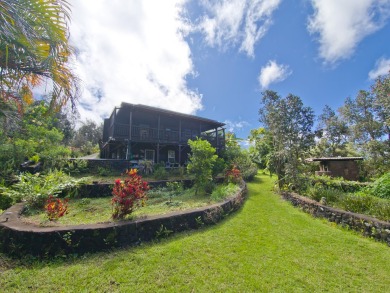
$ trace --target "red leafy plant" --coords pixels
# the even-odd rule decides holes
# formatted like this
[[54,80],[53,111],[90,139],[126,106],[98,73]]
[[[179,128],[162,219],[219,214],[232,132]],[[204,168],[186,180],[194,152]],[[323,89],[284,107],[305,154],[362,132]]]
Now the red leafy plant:
[[237,184],[242,181],[242,176],[240,170],[235,166],[232,167],[232,168],[226,171],[225,175],[225,179],[228,183],[232,183]]
[[116,178],[112,193],[112,204],[113,210],[112,215],[113,219],[122,219],[129,215],[136,209],[140,207],[144,206],[147,199],[146,193],[149,189],[147,182],[143,181],[141,176],[137,174],[137,169],[131,169],[130,171],[126,172],[128,176],[124,181],[120,181],[122,180]]
[[46,213],[49,220],[52,221],[58,220],[61,217],[68,213],[68,203],[69,199],[65,199],[62,201],[61,199],[53,197],[54,196],[50,195],[45,206]]

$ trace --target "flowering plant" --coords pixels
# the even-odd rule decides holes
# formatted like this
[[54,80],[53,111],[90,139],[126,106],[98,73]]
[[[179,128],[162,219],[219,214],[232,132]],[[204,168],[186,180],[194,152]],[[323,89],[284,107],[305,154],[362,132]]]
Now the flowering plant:
[[113,212],[112,215],[113,219],[123,219],[127,215],[131,214],[135,209],[139,207],[144,206],[147,199],[146,192],[149,188],[147,182],[143,181],[141,176],[137,174],[137,169],[131,169],[130,171],[126,172],[129,177],[122,181],[116,178],[112,193],[113,194],[112,201]]
[[238,183],[242,180],[242,176],[240,170],[235,166],[232,167],[232,168],[226,171],[225,176],[225,180],[229,183],[233,183],[237,184]]
[[54,196],[50,195],[45,206],[46,213],[47,215],[49,220],[52,221],[56,220],[65,215],[68,211],[68,203],[69,199],[65,199],[63,202],[61,199],[53,197]]

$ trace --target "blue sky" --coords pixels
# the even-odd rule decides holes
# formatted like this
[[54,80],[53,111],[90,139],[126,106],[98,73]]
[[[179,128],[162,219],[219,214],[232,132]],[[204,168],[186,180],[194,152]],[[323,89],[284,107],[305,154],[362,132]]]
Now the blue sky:
[[90,0],[78,1],[72,0],[71,42],[77,48],[77,56],[74,62],[75,69],[82,80],[83,92],[79,107],[81,118],[98,120],[109,115],[114,106],[119,106],[122,101],[145,104],[197,115],[227,123],[227,128],[234,131],[238,137],[246,138],[250,130],[259,127],[258,116],[261,92],[268,88],[284,96],[290,93],[300,96],[305,105],[313,108],[318,116],[326,104],[336,109],[342,105],[345,98],[349,96],[354,97],[360,89],[369,89],[375,77],[390,71],[390,0],[301,0],[297,1],[277,0],[256,0],[196,1],[174,0],[161,1],[143,0],[124,1]]

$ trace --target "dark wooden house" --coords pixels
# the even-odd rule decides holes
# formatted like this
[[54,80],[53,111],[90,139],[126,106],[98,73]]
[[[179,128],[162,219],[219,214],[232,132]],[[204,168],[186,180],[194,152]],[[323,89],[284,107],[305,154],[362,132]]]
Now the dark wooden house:
[[320,158],[311,158],[307,161],[319,162],[320,170],[315,172],[316,175],[327,175],[333,177],[342,177],[347,180],[357,181],[359,177],[359,166],[357,162],[364,159],[361,157],[324,157]]
[[136,163],[140,161],[147,161],[155,163],[159,163],[163,162],[168,165],[173,166],[183,165],[187,162],[190,149],[188,143],[188,139],[202,138],[209,141],[214,148],[219,152],[225,148],[225,132],[223,127],[225,124],[212,120],[153,107],[137,104],[132,104],[123,102],[120,107],[116,107],[109,118],[104,120],[103,141],[101,145],[101,158],[106,159],[117,159],[128,160]]

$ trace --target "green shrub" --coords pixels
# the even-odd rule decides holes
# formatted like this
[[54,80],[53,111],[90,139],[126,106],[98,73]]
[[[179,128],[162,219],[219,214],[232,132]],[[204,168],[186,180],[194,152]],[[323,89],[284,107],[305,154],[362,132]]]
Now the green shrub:
[[388,172],[374,182],[371,186],[367,188],[367,191],[370,195],[386,199],[390,199],[390,172]]
[[305,195],[319,202],[322,198],[325,198],[326,202],[326,203],[330,204],[342,200],[345,195],[344,192],[343,192],[338,189],[337,189],[330,187],[324,187],[324,186],[320,184],[316,184],[316,185],[307,189]]
[[370,214],[369,212],[373,210],[374,205],[375,201],[375,198],[370,196],[363,196],[351,194],[347,194],[344,199],[338,203],[338,206],[347,211],[358,213],[366,214]]
[[167,171],[166,172],[165,167],[158,164],[157,164],[154,169],[153,174],[154,178],[158,180],[163,180],[168,179],[169,175]]
[[9,194],[6,193],[7,189],[6,187],[0,186],[0,210],[5,210],[9,208],[13,203],[13,201]]
[[50,195],[66,195],[73,196],[77,191],[77,186],[86,182],[89,178],[74,179],[63,172],[55,170],[56,171],[51,171],[45,175],[25,173],[19,176],[19,182],[7,189],[6,194],[12,198],[13,202],[17,202],[23,200],[27,200],[27,205],[31,208],[41,208],[44,206],[45,202]]
[[239,190],[239,186],[235,184],[231,183],[227,184],[229,185],[220,185],[216,186],[211,195],[211,199],[215,201],[220,201],[220,200],[228,197],[233,195]]
[[320,184],[325,187],[329,187],[335,189],[337,189],[344,192],[357,192],[367,187],[368,185],[369,184],[355,181],[349,181],[342,178],[335,178],[327,176],[312,176],[306,179],[312,186]]

